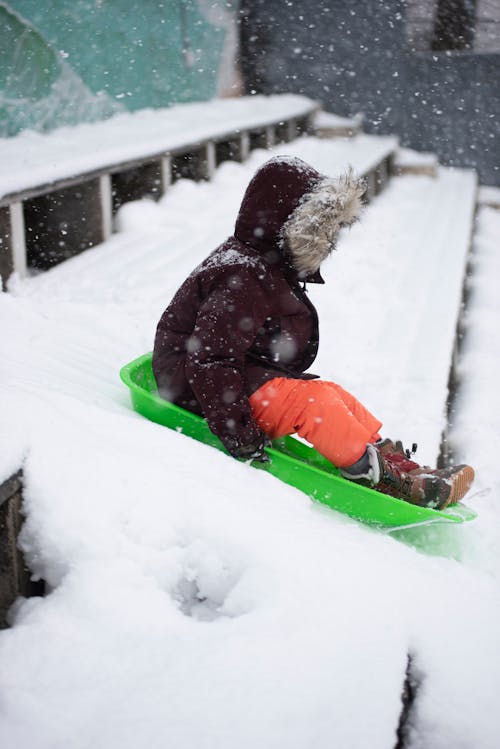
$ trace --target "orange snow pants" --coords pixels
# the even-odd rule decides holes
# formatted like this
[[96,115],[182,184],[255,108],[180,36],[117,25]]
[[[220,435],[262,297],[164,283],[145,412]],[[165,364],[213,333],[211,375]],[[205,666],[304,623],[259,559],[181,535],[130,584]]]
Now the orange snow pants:
[[382,425],[355,397],[333,382],[321,380],[307,380],[283,378],[278,377],[266,382],[250,398],[250,405],[255,419],[263,431],[272,439],[295,433],[304,438],[337,467],[347,467],[359,460],[364,453],[368,442],[374,442],[381,437],[378,432]]

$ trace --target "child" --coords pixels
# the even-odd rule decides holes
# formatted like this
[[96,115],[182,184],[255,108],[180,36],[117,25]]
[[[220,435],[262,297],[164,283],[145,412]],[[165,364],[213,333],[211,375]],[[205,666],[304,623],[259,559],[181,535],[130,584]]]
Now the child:
[[420,505],[442,508],[463,498],[474,477],[473,469],[465,465],[437,470],[422,468],[407,455],[400,443],[380,439],[381,422],[342,387],[306,372],[316,357],[319,342],[317,312],[305,292],[305,282],[324,283],[318,269],[334,248],[339,230],[354,223],[360,214],[365,184],[350,172],[336,179],[328,178],[295,157],[274,157],[258,170],[246,190],[235,226],[235,232],[197,267],[181,286],[159,321],[154,345],[153,368],[161,397],[206,417],[209,426],[233,457],[266,461],[265,447],[271,439],[295,432],[306,439],[351,480],[368,484],[380,491]]

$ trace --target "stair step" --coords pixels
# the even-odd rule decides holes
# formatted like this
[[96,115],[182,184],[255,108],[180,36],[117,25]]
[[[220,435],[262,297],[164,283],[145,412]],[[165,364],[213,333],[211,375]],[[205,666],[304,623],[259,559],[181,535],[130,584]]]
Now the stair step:
[[313,131],[317,137],[326,138],[349,137],[362,133],[364,116],[360,113],[352,117],[344,117],[325,111],[319,111],[314,118]]
[[418,152],[412,149],[399,147],[396,153],[393,164],[393,175],[398,176],[406,174],[422,175],[436,177],[439,165],[439,163],[436,155],[432,153],[422,152]]
[[462,291],[474,219],[476,191],[475,172],[440,168],[436,178],[409,176],[395,179],[344,239],[333,259],[325,265],[325,286],[317,293],[321,324],[320,356],[315,368],[324,378],[337,380],[358,397],[384,422],[383,435],[419,444],[418,461],[434,465],[440,453],[442,434],[447,425],[448,379],[455,349],[457,324],[461,311]]

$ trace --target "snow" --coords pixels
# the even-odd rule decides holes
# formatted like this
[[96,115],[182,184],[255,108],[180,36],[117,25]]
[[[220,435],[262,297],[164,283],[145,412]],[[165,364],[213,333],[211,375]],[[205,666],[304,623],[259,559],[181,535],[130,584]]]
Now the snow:
[[[0,318],[9,335],[2,338],[0,409],[2,415],[0,477],[6,477],[24,459],[26,521],[21,542],[34,571],[49,582],[50,595],[18,602],[12,613],[13,628],[0,633],[1,690],[0,745],[34,749],[242,747],[386,749],[395,745],[408,652],[420,684],[411,724],[411,747],[496,749],[500,735],[498,711],[500,591],[497,496],[498,348],[496,344],[498,213],[481,212],[469,328],[477,333],[463,362],[467,376],[454,435],[463,459],[477,461],[479,495],[467,500],[480,514],[471,525],[422,529],[398,539],[376,532],[312,503],[305,495],[208,447],[145,420],[133,412],[117,373],[121,365],[151,348],[157,319],[184,277],[232,231],[237,208],[250,177],[269,154],[258,151],[244,165],[224,162],[211,183],[177,182],[160,201],[125,204],[117,217],[120,232],[103,244],[42,275],[12,281],[9,293],[0,294]],[[324,266],[325,286],[308,288],[321,320],[320,356],[312,369],[347,386],[386,422],[386,435],[421,442],[419,456],[434,462],[443,422],[443,371],[435,372],[434,356],[448,357],[450,309],[456,312],[458,281],[475,186],[471,173],[442,169],[436,179],[412,176],[395,179],[369,206],[362,221],[341,237],[338,251]],[[331,142],[303,139],[273,152],[300,156],[335,176],[351,158],[355,167],[374,152],[363,139],[349,153]]]
[[497,516],[498,510],[499,479],[492,469],[497,465],[500,446],[498,419],[500,412],[500,394],[498,386],[498,357],[500,349],[500,332],[497,325],[500,315],[500,301],[498,293],[498,280],[500,276],[500,258],[498,254],[498,242],[500,234],[500,211],[485,207],[479,210],[471,264],[471,274],[468,285],[469,303],[465,320],[464,339],[458,369],[461,383],[452,420],[451,442],[459,460],[464,460],[465,456],[477,467],[479,476],[478,489],[481,493],[481,513],[476,524],[484,533],[484,544],[477,550],[485,564],[490,566],[492,575],[498,575],[498,552],[500,548],[500,529]]
[[489,205],[495,208],[500,208],[500,188],[493,186],[481,186],[478,192],[478,202],[483,205]]
[[304,116],[314,110],[316,103],[306,97],[290,94],[270,96],[251,96],[175,105],[167,109],[143,110],[131,113],[121,113],[103,121],[59,128],[47,134],[27,130],[12,138],[0,139],[0,161],[2,168],[0,175],[0,197],[8,194],[126,162],[156,155],[216,138],[222,138],[237,131],[262,127],[278,120]]
[[[398,144],[398,139],[393,136],[373,136],[360,134],[353,137],[345,138],[336,138],[322,143],[321,139],[310,137],[303,137],[294,142],[293,149],[294,155],[309,163],[322,173],[337,176],[351,166],[359,174],[366,174],[394,152]],[[288,153],[292,147],[288,144],[278,147],[275,151],[282,153]]]
[[385,424],[386,433],[400,435],[405,444],[419,443],[418,458],[426,464],[435,464],[439,453],[441,437],[446,421],[444,408],[455,329],[461,301],[462,279],[473,216],[476,184],[473,172],[442,169],[437,179],[426,177],[398,177],[379,198],[376,211],[368,211],[363,220],[352,228],[338,254],[329,265],[340,293],[332,295],[330,282],[317,293],[322,335],[325,327],[334,334],[334,341],[326,346],[321,342],[317,366],[324,377],[338,381],[359,396]]
[[399,167],[408,167],[423,166],[435,168],[439,165],[436,154],[428,152],[419,152],[409,148],[399,147],[396,153],[395,160],[395,165]]
[[343,117],[330,112],[328,112],[321,110],[315,117],[315,126],[321,128],[345,126],[360,127],[363,122],[363,116],[360,112],[353,117]]

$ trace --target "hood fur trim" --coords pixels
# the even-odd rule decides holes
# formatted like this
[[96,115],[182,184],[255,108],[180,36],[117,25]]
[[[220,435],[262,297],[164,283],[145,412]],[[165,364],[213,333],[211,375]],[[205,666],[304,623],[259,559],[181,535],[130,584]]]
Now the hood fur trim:
[[337,178],[325,178],[318,182],[311,192],[305,194],[300,203],[283,226],[281,234],[285,252],[289,255],[296,270],[302,277],[316,272],[335,247],[337,236],[341,228],[350,226],[359,219],[362,208],[362,198],[366,189],[366,182],[354,175],[351,167],[345,174]]

